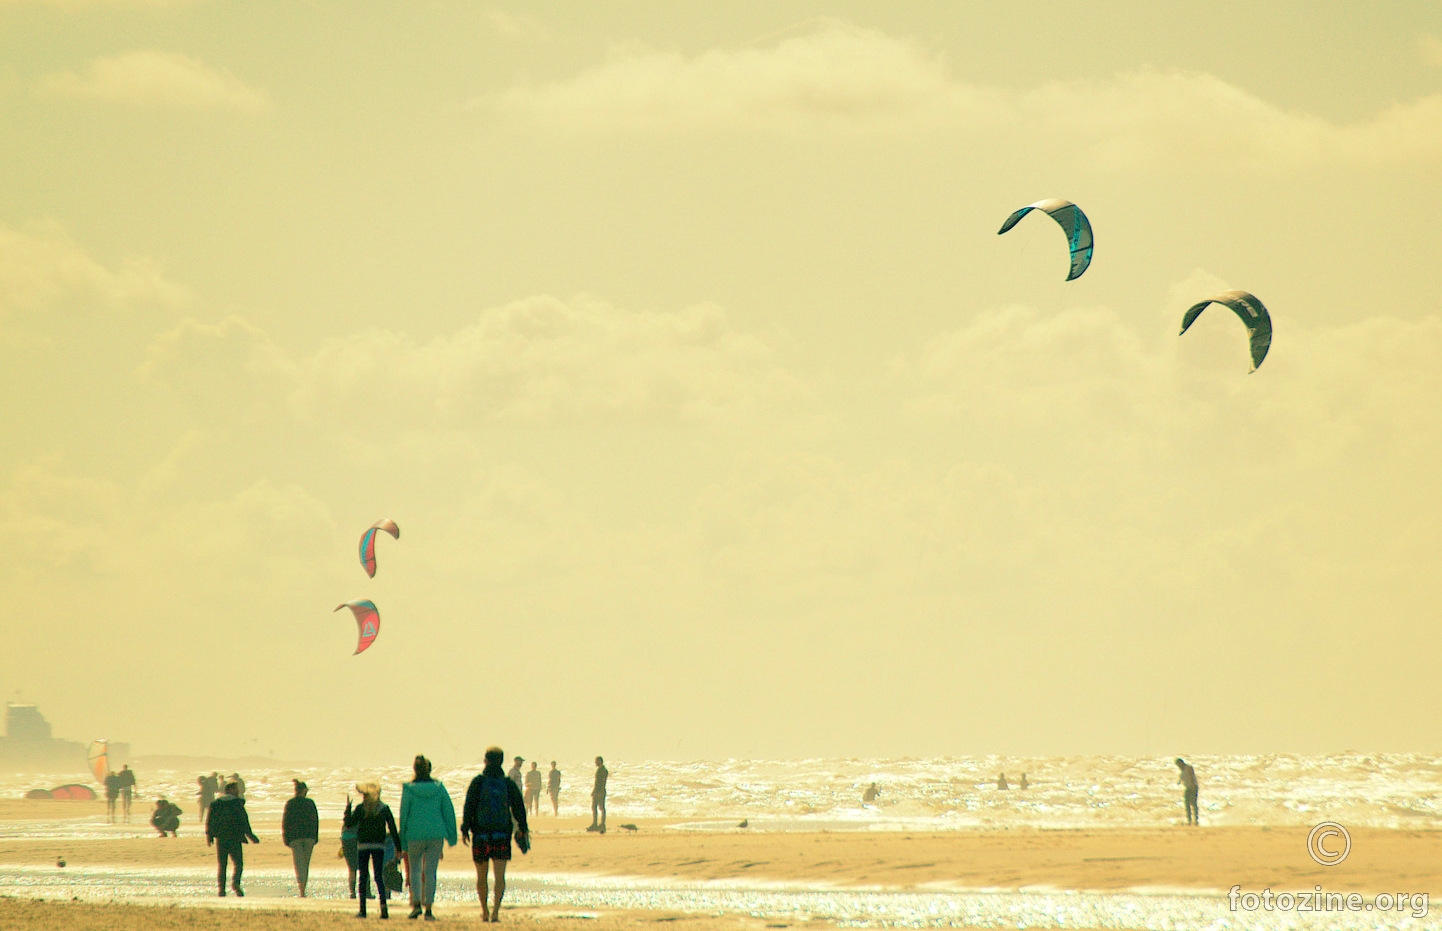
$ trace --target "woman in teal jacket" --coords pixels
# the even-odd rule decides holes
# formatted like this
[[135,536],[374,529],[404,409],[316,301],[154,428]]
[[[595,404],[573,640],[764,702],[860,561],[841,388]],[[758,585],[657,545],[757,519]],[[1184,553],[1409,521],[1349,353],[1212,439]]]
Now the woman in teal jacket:
[[419,754],[414,761],[414,780],[403,786],[399,828],[401,847],[408,860],[410,872],[410,899],[412,907],[410,918],[417,918],[424,909],[425,920],[434,920],[432,909],[436,886],[438,862],[443,856],[443,841],[453,847],[457,842],[457,824],[452,801],[444,785],[431,777],[431,762]]

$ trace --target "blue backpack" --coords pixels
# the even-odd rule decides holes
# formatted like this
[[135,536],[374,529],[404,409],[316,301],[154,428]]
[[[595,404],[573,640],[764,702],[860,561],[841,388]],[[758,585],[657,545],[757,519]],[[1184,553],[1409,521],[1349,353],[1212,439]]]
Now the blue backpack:
[[483,776],[481,780],[479,805],[476,814],[476,830],[498,839],[509,837],[513,825],[508,796],[509,780],[502,776]]

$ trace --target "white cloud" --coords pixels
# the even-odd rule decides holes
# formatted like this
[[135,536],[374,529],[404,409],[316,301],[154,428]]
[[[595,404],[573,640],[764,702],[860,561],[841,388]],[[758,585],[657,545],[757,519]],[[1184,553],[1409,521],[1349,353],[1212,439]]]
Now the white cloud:
[[0,224],[0,318],[33,318],[58,312],[85,312],[97,307],[123,312],[145,304],[175,308],[189,302],[187,289],[166,279],[150,261],[138,258],[127,260],[115,269],[104,267],[53,224],[42,224],[21,231]]
[[707,51],[695,56],[637,48],[616,50],[605,64],[561,82],[512,88],[489,101],[499,112],[559,131],[608,132],[815,131],[825,129],[868,132],[946,132],[1036,139],[1040,145],[1059,139],[1096,164],[1123,168],[1179,162],[1254,166],[1435,160],[1442,156],[1442,94],[1391,105],[1370,120],[1341,125],[1310,114],[1284,110],[1206,73],[1141,70],[1098,81],[1062,81],[1021,92],[960,82],[951,77],[944,59],[914,42],[828,20],[811,34],[786,38],[771,47]]
[[806,387],[779,365],[773,342],[732,327],[721,307],[702,305],[666,313],[638,313],[595,300],[534,297],[480,313],[476,324],[422,344],[400,333],[372,330],[327,343],[306,359],[289,359],[277,350],[263,332],[235,317],[214,326],[187,321],[153,343],[143,375],[183,387],[186,394],[203,383],[232,386],[216,390],[247,403],[284,394],[291,412],[303,420],[385,422],[410,426],[431,425],[467,426],[489,421],[541,422],[600,416],[630,420],[729,420],[770,402],[794,404],[806,396]]
[[158,107],[197,110],[227,110],[251,114],[265,113],[273,107],[265,92],[250,87],[228,72],[214,68],[197,59],[178,53],[153,50],[136,50],[94,60],[83,74],[65,72],[49,76],[42,85],[47,92],[62,96],[114,102],[136,107]]

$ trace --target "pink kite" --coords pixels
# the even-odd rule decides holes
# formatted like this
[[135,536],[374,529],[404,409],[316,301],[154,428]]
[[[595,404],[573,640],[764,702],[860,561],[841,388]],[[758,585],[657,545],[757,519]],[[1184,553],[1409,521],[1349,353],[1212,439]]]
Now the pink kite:
[[378,636],[380,624],[380,616],[375,604],[369,600],[356,600],[341,604],[334,611],[338,611],[344,608],[350,608],[355,618],[358,629],[358,644],[353,656],[367,650]]
[[374,577],[376,572],[375,541],[378,530],[383,530],[391,535],[395,539],[399,540],[400,532],[396,523],[390,519],[381,519],[367,529],[360,540],[359,549],[360,560],[369,577]]

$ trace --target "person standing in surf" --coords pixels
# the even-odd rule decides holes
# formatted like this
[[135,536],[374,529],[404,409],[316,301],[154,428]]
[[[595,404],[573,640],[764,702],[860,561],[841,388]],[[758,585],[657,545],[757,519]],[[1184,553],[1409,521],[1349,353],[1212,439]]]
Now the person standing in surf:
[[1193,767],[1181,758],[1176,758],[1175,763],[1179,770],[1179,777],[1178,781],[1184,785],[1184,805],[1186,809],[1187,825],[1194,826],[1200,825],[1198,802],[1199,792],[1197,778]]
[[[497,922],[504,893],[506,868],[511,856],[512,824],[523,853],[529,849],[529,834],[525,806],[521,791],[503,770],[504,754],[502,748],[492,747],[486,751],[484,769],[470,782],[462,815],[460,833],[464,842],[470,845],[477,876],[476,887],[484,921]],[[495,898],[488,904],[488,870],[495,874]]]
[[562,781],[562,775],[557,766],[556,761],[551,761],[551,768],[547,776],[547,781],[548,793],[553,806],[553,816],[559,817],[558,802]]

